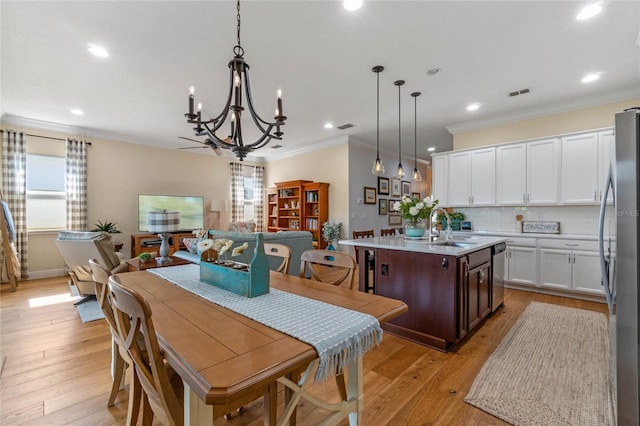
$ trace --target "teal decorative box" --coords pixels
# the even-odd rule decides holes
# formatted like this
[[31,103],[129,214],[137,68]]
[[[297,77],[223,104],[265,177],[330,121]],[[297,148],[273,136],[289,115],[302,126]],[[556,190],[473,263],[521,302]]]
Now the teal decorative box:
[[239,269],[237,267],[207,262],[200,262],[200,281],[226,290],[231,292],[251,298],[265,294],[269,292],[269,262],[264,249],[263,234],[258,232],[257,237],[256,246],[253,257],[247,268]]

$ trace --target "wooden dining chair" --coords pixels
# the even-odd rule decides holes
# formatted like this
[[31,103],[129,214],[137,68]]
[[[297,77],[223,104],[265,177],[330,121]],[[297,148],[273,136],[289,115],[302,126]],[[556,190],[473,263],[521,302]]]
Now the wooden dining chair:
[[383,236],[395,236],[396,234],[396,230],[395,228],[391,228],[389,229],[381,229],[380,231],[380,235]]
[[[133,364],[134,374],[138,381],[143,394],[143,424],[152,425],[154,414],[163,425],[184,425],[184,418],[182,402],[183,385],[177,374],[170,374],[161,353],[152,319],[152,311],[147,301],[137,292],[122,286],[117,276],[110,276],[108,280],[109,294],[114,312],[118,334],[123,341]],[[141,334],[144,339],[137,339]]]
[[285,274],[289,274],[289,264],[291,256],[291,248],[283,244],[271,243],[264,243],[264,249],[267,256],[271,256],[275,257],[282,258],[282,263],[277,267],[276,272],[281,272]]
[[308,250],[303,252],[301,256],[300,277],[305,277],[307,269],[311,275],[310,279],[338,286],[346,282],[348,289],[353,289],[355,278],[355,272],[357,265],[355,259],[350,255],[346,253],[330,250]]
[[[97,259],[90,259],[89,264],[91,271],[92,278],[95,284],[95,290],[98,303],[103,313],[112,335],[112,342],[113,382],[111,392],[108,401],[108,407],[114,406],[119,389],[123,383],[127,367],[132,367],[132,361],[126,349],[126,345],[121,338],[117,330],[117,326],[114,313],[109,296],[108,285],[108,279],[111,275],[111,272],[98,263]],[[127,419],[127,425],[135,425],[138,417],[140,392],[136,387],[140,385],[133,383],[134,377],[130,368],[131,375],[130,380],[129,399]],[[134,392],[138,392],[137,397]]]

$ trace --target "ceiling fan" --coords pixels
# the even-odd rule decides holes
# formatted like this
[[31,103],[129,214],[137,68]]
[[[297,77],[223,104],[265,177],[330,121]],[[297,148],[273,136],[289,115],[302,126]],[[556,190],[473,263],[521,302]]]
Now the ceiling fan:
[[202,145],[203,146],[184,147],[180,147],[176,149],[189,149],[208,148],[212,149],[216,155],[221,156],[222,154],[221,150],[219,146],[209,139],[206,139],[204,142],[189,138],[181,136],[177,138],[190,141],[195,142]]

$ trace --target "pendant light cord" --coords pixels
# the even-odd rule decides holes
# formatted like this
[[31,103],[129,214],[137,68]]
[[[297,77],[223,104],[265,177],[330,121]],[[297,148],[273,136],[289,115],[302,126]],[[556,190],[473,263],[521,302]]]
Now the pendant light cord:
[[401,86],[402,85],[398,84],[398,103],[399,107],[398,108],[399,128],[398,127],[399,133],[399,165],[401,165],[401,114],[401,101],[400,90]]
[[241,23],[240,10],[240,2],[241,1],[237,0],[237,45],[239,46],[241,45],[240,36]]
[[379,159],[379,70],[377,73],[376,71],[377,79],[377,128],[377,157],[375,158]]
[[417,96],[418,95],[414,96],[414,169],[417,169]]

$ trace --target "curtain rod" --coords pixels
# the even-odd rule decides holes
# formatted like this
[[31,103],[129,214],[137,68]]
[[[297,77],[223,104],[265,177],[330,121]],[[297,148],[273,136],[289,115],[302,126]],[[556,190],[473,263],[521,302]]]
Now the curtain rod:
[[[31,134],[25,133],[26,136],[54,140],[62,141],[66,141],[66,139],[53,137],[44,136]],[[93,143],[86,141],[87,145],[91,146],[92,144]]]

